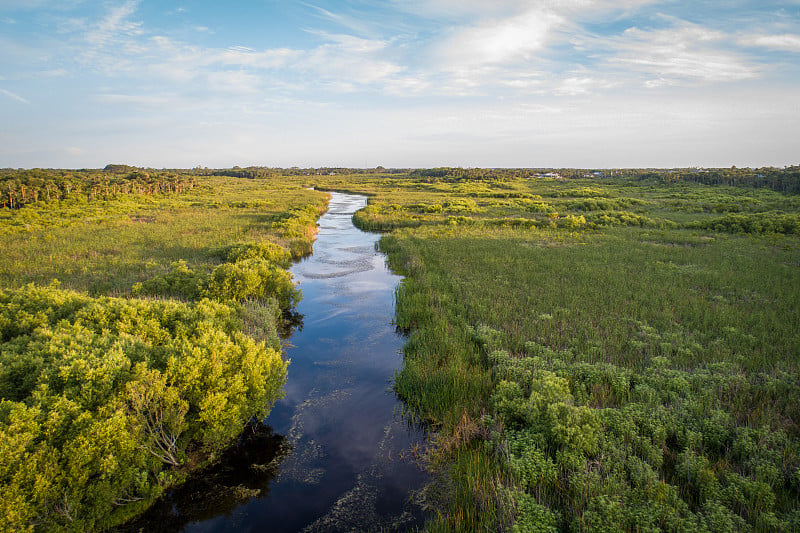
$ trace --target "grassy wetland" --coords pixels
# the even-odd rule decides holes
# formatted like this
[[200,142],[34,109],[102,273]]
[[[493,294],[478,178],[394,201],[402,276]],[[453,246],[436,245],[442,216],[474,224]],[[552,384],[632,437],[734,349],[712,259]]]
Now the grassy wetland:
[[[0,258],[2,357],[0,371],[1,489],[4,520],[20,529],[102,529],[155,497],[187,463],[220,450],[250,414],[279,394],[282,366],[260,351],[277,350],[274,333],[261,343],[245,339],[249,317],[277,317],[298,298],[289,279],[282,275],[284,262],[307,251],[325,196],[304,186],[369,194],[369,205],[353,217],[359,228],[386,232],[379,243],[394,269],[406,277],[397,290],[396,323],[406,332],[405,361],[393,384],[414,415],[435,429],[423,457],[436,479],[420,496],[432,513],[427,531],[795,531],[800,524],[800,168],[636,171],[444,169],[389,171],[232,169],[213,176],[187,172],[184,187],[146,187],[137,173],[138,192],[106,193],[101,178],[79,198],[59,197],[50,188],[20,208],[22,178],[6,182],[6,207],[0,210],[4,253]],[[154,410],[180,446],[153,448],[153,433],[142,421]],[[219,383],[235,384],[229,410],[213,411],[225,389]],[[190,386],[189,367],[208,368],[206,386]],[[113,434],[101,451],[87,445],[95,435]],[[211,337],[197,333],[209,324],[220,330]],[[132,328],[152,331],[146,339],[131,335]],[[143,438],[161,457],[135,443]]]
[[355,216],[360,227],[389,231],[380,241],[393,266],[406,276],[397,293],[397,324],[408,331],[405,366],[396,377],[396,389],[420,417],[439,429],[427,453],[428,465],[440,475],[426,493],[438,513],[425,527],[431,531],[492,530],[533,531],[792,531],[800,528],[800,377],[800,196],[784,192],[797,179],[796,168],[786,170],[778,188],[737,178],[765,176],[757,171],[676,176],[674,172],[628,171],[616,176],[535,177],[536,173],[447,169],[328,183],[372,193],[370,205]]
[[0,214],[0,366],[0,530],[73,531],[103,530],[121,523],[148,507],[165,489],[181,482],[191,471],[216,459],[237,437],[249,421],[262,419],[282,392],[287,372],[277,332],[286,322],[299,295],[286,268],[291,260],[309,252],[316,230],[316,217],[326,208],[326,195],[299,187],[220,176],[211,177],[188,173],[108,168],[104,171],[3,171],[1,188],[5,205]]

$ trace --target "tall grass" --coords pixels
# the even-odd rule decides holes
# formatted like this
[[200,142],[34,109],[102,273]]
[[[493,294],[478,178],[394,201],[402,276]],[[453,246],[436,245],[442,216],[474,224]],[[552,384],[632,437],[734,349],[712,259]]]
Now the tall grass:
[[[145,510],[167,488],[182,481],[192,470],[211,462],[234,441],[251,419],[262,419],[282,393],[288,363],[281,357],[278,327],[290,327],[291,309],[299,295],[287,270],[291,258],[308,252],[316,232],[316,217],[325,207],[327,195],[274,181],[249,181],[233,178],[203,178],[192,191],[167,196],[125,197],[114,200],[33,202],[20,209],[0,209],[0,356],[0,530],[106,531]],[[175,295],[194,303],[169,301]],[[52,280],[80,292],[60,289]],[[132,297],[144,293],[157,299]]]
[[[317,212],[325,208],[325,194],[279,183],[215,177],[199,179],[199,185],[191,191],[175,197],[150,197],[136,201],[117,202],[113,207],[114,218],[98,221],[90,217],[75,217],[66,227],[61,225],[61,214],[57,205],[28,206],[22,210],[6,210],[9,220],[4,227],[14,230],[0,236],[4,251],[0,256],[0,285],[7,287],[18,287],[32,282],[42,284],[58,279],[63,286],[96,294],[124,295],[137,283],[168,271],[172,262],[185,259],[189,265],[210,267],[220,263],[213,251],[232,242],[271,241],[296,250],[299,255],[308,251],[313,235],[304,233],[314,227],[293,233],[276,225],[283,213],[295,206],[312,205]],[[40,224],[24,228],[13,223],[26,210],[39,209]]]
[[[380,241],[394,268],[407,275],[397,292],[397,323],[408,332],[405,365],[396,378],[396,390],[417,412],[440,429],[429,456],[441,479],[437,490],[448,493],[428,530],[505,529],[514,519],[518,527],[589,531],[606,528],[636,531],[652,528],[678,530],[789,530],[800,525],[800,408],[800,367],[800,242],[794,234],[771,228],[766,236],[705,222],[727,212],[750,211],[749,218],[770,217],[776,208],[797,213],[797,198],[768,191],[679,184],[674,187],[627,181],[562,183],[513,180],[500,184],[395,182],[390,186],[366,179],[362,187],[376,195],[355,222],[371,229],[394,230]],[[468,205],[458,199],[477,199],[468,217],[446,212],[446,206]],[[568,227],[560,222],[576,210],[585,212],[586,224]],[[479,458],[485,468],[464,468]],[[622,204],[636,213],[612,212]],[[618,198],[612,202],[585,199]]]

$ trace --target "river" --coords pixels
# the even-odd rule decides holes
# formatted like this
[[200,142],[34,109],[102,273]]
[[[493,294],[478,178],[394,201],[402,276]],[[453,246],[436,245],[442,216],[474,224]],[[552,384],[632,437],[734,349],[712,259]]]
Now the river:
[[402,338],[393,326],[394,290],[401,279],[387,268],[384,256],[375,249],[379,235],[360,231],[352,223],[352,213],[366,205],[365,196],[333,193],[328,210],[319,220],[319,232],[312,254],[292,267],[292,272],[304,295],[296,310],[303,315],[302,328],[290,337],[284,352],[291,360],[284,398],[275,404],[261,431],[246,435],[245,441],[215,467],[169,495],[147,513],[150,517],[139,529],[196,532],[260,532],[405,530],[421,526],[424,515],[412,496],[427,480],[410,451],[424,442],[423,432],[412,424],[392,389],[392,375],[402,365]]

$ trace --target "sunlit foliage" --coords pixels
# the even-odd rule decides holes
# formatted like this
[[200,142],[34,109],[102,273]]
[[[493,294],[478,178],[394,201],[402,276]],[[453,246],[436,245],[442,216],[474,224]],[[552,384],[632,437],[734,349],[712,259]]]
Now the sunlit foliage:
[[1,530],[88,530],[105,528],[152,501],[198,450],[214,455],[236,436],[251,417],[263,416],[281,393],[287,368],[278,351],[243,335],[240,314],[227,305],[206,300],[191,305],[172,301],[148,301],[93,297],[52,287],[31,287],[0,291],[0,445]]
[[[309,250],[316,231],[316,216],[324,209],[325,195],[296,186],[163,171],[143,173],[135,168],[111,166],[102,171],[6,172],[25,187],[25,200],[0,208],[0,232],[3,246],[0,297],[0,530],[83,531],[107,529],[143,511],[167,488],[179,483],[192,471],[215,460],[252,420],[261,420],[281,393],[287,372],[277,331],[300,296],[287,269],[292,259]],[[35,177],[45,189],[60,182],[62,192],[30,196]],[[185,176],[191,188],[169,186],[171,176]],[[48,281],[58,277],[65,286],[89,292],[63,290]],[[96,184],[93,180],[107,179],[108,191]],[[127,180],[131,191],[115,188]],[[145,191],[144,179],[155,179]],[[131,298],[154,295],[157,300]]]
[[[438,512],[425,528],[432,531],[512,530],[517,531],[794,531],[800,527],[800,370],[796,356],[800,351],[800,247],[796,229],[800,197],[787,193],[796,184],[795,168],[765,172],[736,169],[715,172],[621,171],[607,172],[557,171],[558,178],[490,171],[440,169],[384,178],[352,177],[373,199],[354,219],[363,228],[392,231],[380,240],[394,267],[407,276],[397,291],[397,324],[408,331],[404,366],[396,378],[396,389],[418,415],[439,429],[427,454],[439,477],[425,495]],[[476,202],[467,214],[446,213],[445,205],[468,205],[465,200]]]

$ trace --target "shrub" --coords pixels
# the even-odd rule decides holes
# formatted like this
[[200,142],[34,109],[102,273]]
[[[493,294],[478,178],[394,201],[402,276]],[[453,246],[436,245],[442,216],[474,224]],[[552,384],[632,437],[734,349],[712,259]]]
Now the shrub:
[[[18,290],[0,290],[0,499],[0,530],[34,529],[76,531],[106,529],[121,522],[156,498],[185,464],[188,449],[201,447],[209,454],[217,453],[237,436],[252,416],[263,417],[282,392],[287,370],[279,352],[242,335],[239,312],[226,304],[204,300],[192,305],[173,301],[147,301],[92,297],[52,287],[31,286]],[[26,370],[25,379],[20,379],[20,369]]]
[[283,268],[288,268],[291,263],[291,254],[282,247],[276,244],[267,242],[259,242],[255,243],[238,243],[227,246],[219,250],[218,254],[224,261],[234,263],[241,260],[252,259],[261,259],[274,264]]
[[282,309],[291,309],[300,298],[300,290],[292,283],[292,274],[261,258],[253,258],[239,261],[235,263],[225,263],[215,268],[205,281],[201,294],[210,298],[224,301],[229,300],[239,301],[252,298],[263,299],[270,297],[277,299]]

